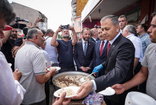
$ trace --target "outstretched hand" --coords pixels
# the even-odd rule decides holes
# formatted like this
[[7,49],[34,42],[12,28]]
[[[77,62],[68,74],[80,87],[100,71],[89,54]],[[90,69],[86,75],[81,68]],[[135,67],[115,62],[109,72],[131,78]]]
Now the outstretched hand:
[[70,103],[71,99],[72,98],[65,98],[66,94],[66,92],[64,92],[61,96],[60,98],[56,98],[56,101],[51,105],[68,105]]
[[77,93],[77,96],[72,97],[72,99],[81,99],[85,97],[93,90],[93,86],[91,81],[87,82],[84,82],[81,86]]
[[125,87],[121,84],[116,84],[111,87],[115,90],[116,95],[117,94],[121,94],[125,91]]

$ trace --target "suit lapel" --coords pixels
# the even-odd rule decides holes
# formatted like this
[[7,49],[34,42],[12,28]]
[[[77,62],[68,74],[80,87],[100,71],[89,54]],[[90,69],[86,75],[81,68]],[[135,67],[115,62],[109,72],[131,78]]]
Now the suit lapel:
[[100,57],[100,45],[101,41],[98,41],[97,44],[97,53]]
[[86,56],[87,56],[89,48],[90,48],[90,42],[88,41],[87,51],[86,52]]
[[82,51],[83,55],[84,57],[85,55],[84,56],[83,46],[82,42],[83,43],[81,40],[80,45],[80,51]]
[[109,50],[108,56],[111,56],[111,54],[116,46],[117,44],[120,40],[122,36],[121,33],[115,41],[114,41]]
[[101,56],[105,54],[106,52],[107,54],[107,46],[109,41],[107,41],[103,49],[102,54]]

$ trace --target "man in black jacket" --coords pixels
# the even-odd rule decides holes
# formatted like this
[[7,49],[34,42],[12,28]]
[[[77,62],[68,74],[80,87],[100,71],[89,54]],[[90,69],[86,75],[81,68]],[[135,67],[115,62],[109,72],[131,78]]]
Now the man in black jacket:
[[[110,15],[103,17],[101,20],[101,27],[106,40],[108,40],[111,45],[107,56],[107,60],[98,66],[95,67],[93,71],[94,72],[98,72],[102,67],[105,71],[104,75],[101,76],[89,82],[85,82],[80,88],[78,95],[74,98],[81,98],[88,95],[91,90],[93,89],[97,92],[104,90],[104,89],[117,83],[123,83],[131,79],[133,75],[133,71],[134,55],[135,50],[133,45],[131,41],[122,36],[122,35],[119,31],[119,23],[117,17],[116,17],[112,15]],[[127,92],[124,93],[120,95],[115,95],[107,97],[105,95],[105,101],[107,105],[124,105],[124,102]]]

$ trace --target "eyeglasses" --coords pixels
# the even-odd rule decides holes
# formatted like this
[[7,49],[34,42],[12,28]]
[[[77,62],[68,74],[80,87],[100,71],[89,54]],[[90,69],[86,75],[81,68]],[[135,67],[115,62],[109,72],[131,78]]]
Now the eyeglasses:
[[12,32],[16,32],[17,34],[17,31],[12,30]]

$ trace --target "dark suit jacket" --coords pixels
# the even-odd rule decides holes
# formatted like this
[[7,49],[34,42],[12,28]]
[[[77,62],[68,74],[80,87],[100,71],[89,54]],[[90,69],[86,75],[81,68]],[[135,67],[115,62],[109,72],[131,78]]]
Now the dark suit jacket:
[[[102,52],[102,54],[100,57],[100,48],[101,40],[100,40],[95,43],[95,47],[94,50],[95,48],[94,59],[94,64],[93,62],[94,66],[94,67],[104,62],[105,60],[106,62],[107,56],[107,49],[108,41],[106,42]],[[104,74],[104,70],[103,69],[99,71],[96,75],[96,77],[100,76]]]
[[92,37],[88,40],[91,41],[95,43],[96,43],[96,42]]
[[[77,70],[79,71],[83,71],[79,68],[82,66],[87,67],[91,67],[89,68],[93,69],[93,64],[94,50],[94,46],[95,46],[94,42],[90,41],[88,42],[87,53],[86,51],[86,56],[84,55],[82,41],[81,41],[77,43],[74,50],[74,58],[77,66]],[[91,69],[90,71],[87,72],[90,73],[91,73]]]
[[[100,77],[95,79],[96,84],[97,88],[97,92],[98,92],[106,88],[107,87],[111,86],[117,83],[123,83],[131,79],[133,75],[133,70],[134,56],[135,50],[133,45],[131,41],[124,37],[123,37],[121,33],[120,35],[113,43],[110,48],[107,58],[107,60],[102,64],[105,71],[105,75],[101,76]],[[111,102],[116,104],[117,105],[124,105],[125,98],[126,96],[126,92],[122,93],[124,94],[118,95],[114,95],[107,98],[110,100],[111,100]],[[121,101],[122,100],[124,101]]]

